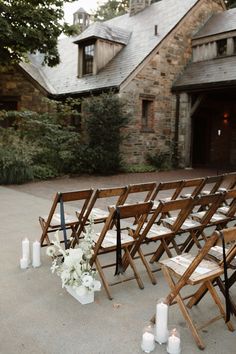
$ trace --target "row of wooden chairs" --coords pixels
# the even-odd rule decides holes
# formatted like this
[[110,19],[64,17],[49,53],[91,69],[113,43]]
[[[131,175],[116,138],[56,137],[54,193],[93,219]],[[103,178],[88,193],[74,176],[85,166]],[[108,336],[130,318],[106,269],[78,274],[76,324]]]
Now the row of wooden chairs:
[[[48,215],[38,217],[42,229],[41,242],[41,247],[51,244],[49,234],[61,229],[70,229],[76,243],[89,219],[93,214],[94,223],[100,223],[105,221],[108,215],[108,206],[113,205],[117,206],[137,202],[145,202],[150,200],[154,202],[153,209],[157,206],[160,200],[168,201],[169,200],[174,200],[178,198],[195,197],[201,194],[212,194],[219,190],[222,191],[222,185],[225,190],[232,189],[236,184],[236,172],[231,174],[185,180],[180,180],[168,182],[162,182],[158,184],[155,182],[142,183],[119,187],[98,189],[95,191],[91,189],[57,193],[55,196],[52,206]],[[65,202],[72,205],[73,201],[75,206],[76,212],[70,213],[65,210]]]

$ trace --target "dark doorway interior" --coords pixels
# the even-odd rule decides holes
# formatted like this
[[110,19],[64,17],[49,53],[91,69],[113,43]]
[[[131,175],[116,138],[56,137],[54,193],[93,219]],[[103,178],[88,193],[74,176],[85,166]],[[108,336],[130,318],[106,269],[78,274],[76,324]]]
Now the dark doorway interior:
[[193,167],[212,167],[226,170],[236,166],[236,93],[225,91],[219,91],[216,93],[206,94],[205,98],[199,106],[192,118],[192,163]]

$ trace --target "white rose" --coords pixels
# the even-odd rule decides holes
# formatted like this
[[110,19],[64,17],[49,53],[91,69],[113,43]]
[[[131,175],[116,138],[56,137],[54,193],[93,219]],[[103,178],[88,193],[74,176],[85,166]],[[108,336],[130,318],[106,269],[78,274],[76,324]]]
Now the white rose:
[[88,275],[84,275],[81,280],[82,280],[82,285],[83,285],[88,288],[92,287],[94,281],[92,276]]

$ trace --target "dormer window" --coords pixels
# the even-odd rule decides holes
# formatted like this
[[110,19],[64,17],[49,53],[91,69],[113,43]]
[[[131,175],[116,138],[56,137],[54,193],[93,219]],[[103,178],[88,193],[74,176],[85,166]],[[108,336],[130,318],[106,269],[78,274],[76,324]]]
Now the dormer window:
[[227,53],[227,39],[220,39],[222,40],[218,40],[217,43],[217,56],[225,56]]
[[83,75],[92,74],[93,72],[93,65],[94,59],[95,45],[93,44],[88,44],[90,45],[85,45],[83,48]]
[[97,75],[101,69],[103,69],[128,43],[131,34],[132,33],[114,26],[111,27],[105,24],[99,22],[95,22],[79,35],[74,42],[78,45],[78,77],[80,78],[86,75]]

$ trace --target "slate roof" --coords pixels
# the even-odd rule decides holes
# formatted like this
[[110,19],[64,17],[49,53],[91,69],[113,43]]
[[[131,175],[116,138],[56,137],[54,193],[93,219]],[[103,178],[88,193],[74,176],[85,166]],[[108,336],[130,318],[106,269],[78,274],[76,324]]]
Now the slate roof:
[[[153,4],[142,11],[131,17],[128,14],[103,22],[110,27],[119,28],[124,31],[131,32],[131,35],[127,44],[97,75],[93,75],[80,78],[77,77],[78,51],[77,45],[73,43],[76,38],[64,38],[59,41],[58,46],[61,59],[61,63],[57,66],[53,68],[39,65],[37,56],[30,56],[33,67],[30,72],[34,75],[35,79],[39,78],[41,85],[51,93],[59,95],[62,94],[79,94],[110,87],[119,87],[144,60],[162,41],[194,6],[200,0],[163,0]],[[158,24],[158,35],[154,36],[154,26]],[[26,71],[30,64],[25,64]]]
[[77,44],[92,38],[98,38],[110,41],[127,45],[130,37],[131,33],[130,31],[124,30],[118,27],[112,26],[107,25],[109,24],[98,22],[96,22],[91,25],[77,37],[74,39],[74,43],[78,43]]
[[173,86],[173,90],[188,91],[207,88],[234,85],[236,85],[236,56],[231,56],[229,57],[219,58],[211,60],[203,61],[195,63],[188,65],[182,76],[177,80]]
[[236,8],[223,12],[215,15],[211,17],[205,25],[193,38],[194,39],[205,37],[222,33],[231,31],[236,30]]

